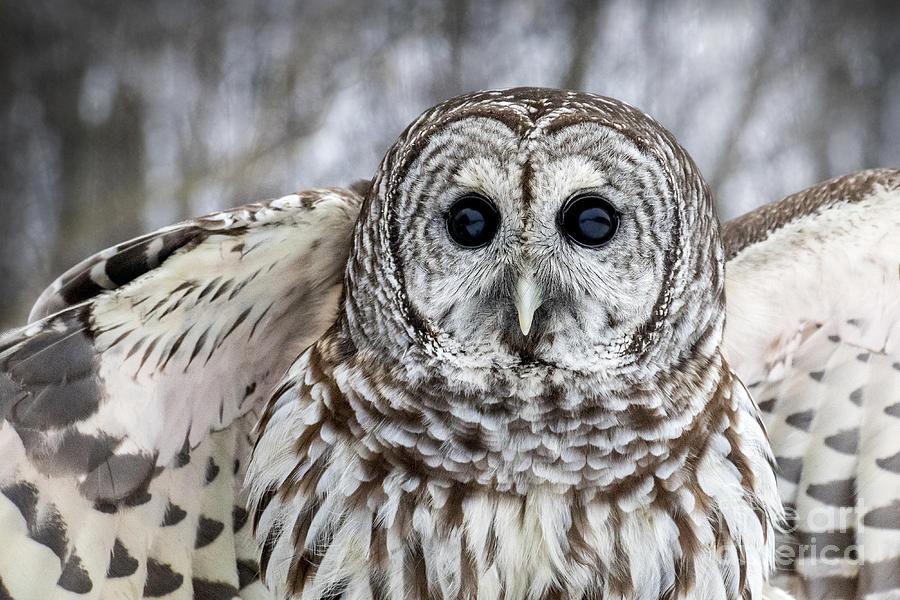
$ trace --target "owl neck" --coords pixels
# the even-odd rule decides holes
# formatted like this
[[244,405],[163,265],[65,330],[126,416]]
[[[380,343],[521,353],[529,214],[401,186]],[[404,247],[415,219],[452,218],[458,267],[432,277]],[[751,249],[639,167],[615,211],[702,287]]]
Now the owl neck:
[[533,374],[455,370],[448,373],[441,361],[425,356],[412,357],[404,364],[380,360],[378,354],[356,346],[336,328],[309,351],[308,366],[312,380],[324,383],[329,389],[331,420],[396,468],[422,470],[429,476],[470,485],[482,485],[496,491],[523,493],[538,486],[622,494],[645,488],[656,471],[684,471],[734,409],[731,390],[736,383],[715,344],[705,353],[702,343],[670,369],[657,369],[651,377],[636,382],[623,379],[613,386],[590,375],[536,368]]

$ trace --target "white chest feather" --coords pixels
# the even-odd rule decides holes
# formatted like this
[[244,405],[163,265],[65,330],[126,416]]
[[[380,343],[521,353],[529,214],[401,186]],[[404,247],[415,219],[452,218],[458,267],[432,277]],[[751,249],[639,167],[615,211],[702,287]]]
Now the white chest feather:
[[325,599],[340,591],[350,599],[417,598],[539,599],[543,598],[734,599],[761,597],[764,574],[768,572],[774,537],[771,525],[779,507],[766,442],[749,397],[738,382],[730,397],[731,419],[713,434],[695,461],[663,479],[654,473],[643,495],[611,496],[599,491],[535,487],[524,494],[511,494],[430,477],[423,465],[390,465],[329,421],[328,390],[313,386],[312,399],[285,393],[272,409],[255,455],[267,458],[251,464],[250,477],[265,579],[279,598]]

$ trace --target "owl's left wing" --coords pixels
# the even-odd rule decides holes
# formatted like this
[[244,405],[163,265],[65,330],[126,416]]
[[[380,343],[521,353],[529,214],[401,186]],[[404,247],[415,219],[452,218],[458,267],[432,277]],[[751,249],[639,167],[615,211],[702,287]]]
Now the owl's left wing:
[[882,599],[900,597],[900,170],[870,170],[823,183],[725,224],[723,236],[727,254],[725,351],[728,361],[748,387],[760,407],[778,464],[778,487],[788,513],[788,530],[778,542],[776,581],[800,598]]
[[35,306],[32,323],[0,337],[0,598],[33,599],[70,598],[229,598],[266,592],[256,580],[256,551],[243,508],[242,479],[249,457],[256,414],[292,361],[330,325],[334,317],[361,196],[351,189],[312,190],[187,221],[111,248],[73,267],[48,289]]

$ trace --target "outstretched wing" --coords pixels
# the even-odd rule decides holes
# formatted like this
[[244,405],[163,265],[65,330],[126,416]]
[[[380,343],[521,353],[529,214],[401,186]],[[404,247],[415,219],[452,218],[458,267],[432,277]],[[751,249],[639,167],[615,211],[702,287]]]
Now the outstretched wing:
[[329,326],[335,314],[360,196],[351,190],[313,190],[189,221],[136,239],[96,255],[68,271],[43,294],[32,312],[33,323],[0,338],[0,598],[113,597],[253,597],[265,591],[256,579],[255,549],[243,509],[242,482],[257,412],[294,358]]
[[728,223],[723,230],[726,249],[726,352],[730,363],[750,389],[761,408],[779,467],[778,486],[789,515],[788,530],[778,545],[779,582],[801,598],[875,599],[900,597],[900,170],[871,170],[826,182]]

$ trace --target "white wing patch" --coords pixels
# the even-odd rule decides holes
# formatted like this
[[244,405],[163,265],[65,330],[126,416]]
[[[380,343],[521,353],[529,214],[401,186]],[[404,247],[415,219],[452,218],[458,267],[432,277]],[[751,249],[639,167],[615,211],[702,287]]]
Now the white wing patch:
[[836,204],[824,210],[798,218],[770,234],[764,241],[748,246],[726,265],[727,297],[726,354],[731,365],[748,385],[762,411],[779,468],[778,487],[789,516],[788,529],[779,541],[776,558],[781,574],[775,581],[800,598],[842,598],[876,600],[899,597],[900,591],[900,306],[900,193],[896,187],[875,186],[857,202]]
[[248,525],[243,480],[254,439],[252,433],[258,411],[290,364],[333,321],[360,196],[346,190],[315,190],[194,220],[137,239],[84,261],[51,286],[35,307],[35,316],[50,315],[0,338],[0,502],[0,575],[0,598],[200,598],[263,597],[267,592],[258,579],[258,553]]

